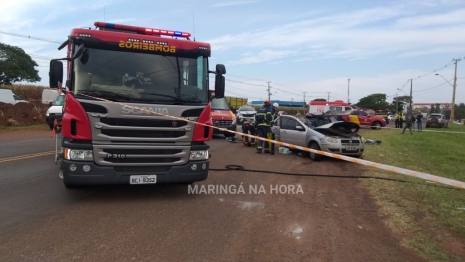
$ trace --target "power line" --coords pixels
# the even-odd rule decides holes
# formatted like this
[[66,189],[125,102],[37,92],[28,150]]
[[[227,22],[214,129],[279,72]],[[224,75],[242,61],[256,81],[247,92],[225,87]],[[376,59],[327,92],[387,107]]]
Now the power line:
[[[414,92],[421,92],[429,90],[434,89],[443,85],[447,83],[448,82],[445,82],[441,84],[434,87],[421,90],[413,91]],[[454,80],[452,79],[448,81]]]
[[62,42],[57,41],[49,39],[37,37],[32,36],[28,35],[24,35],[12,33],[1,31],[0,30],[0,34],[4,34],[19,37],[26,38],[36,40],[47,42],[61,44]]
[[229,76],[240,78],[251,80],[255,81],[266,82],[266,80],[258,79],[251,78],[242,76],[235,75],[228,73]]
[[261,85],[255,84],[247,83],[239,81],[235,81],[230,79],[224,79],[227,81],[238,83],[248,85],[256,86],[269,87],[265,85]]

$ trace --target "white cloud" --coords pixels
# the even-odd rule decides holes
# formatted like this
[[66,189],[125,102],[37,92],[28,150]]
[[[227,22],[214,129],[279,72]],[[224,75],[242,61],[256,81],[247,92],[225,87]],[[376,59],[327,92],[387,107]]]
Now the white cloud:
[[[406,52],[412,54],[409,56],[438,53],[447,53],[451,50],[460,50],[465,42],[463,31],[465,24],[465,8],[446,13],[427,16],[423,15],[414,16],[411,11],[404,11],[406,6],[392,6],[347,12],[325,17],[319,17],[281,25],[269,28],[235,34],[228,34],[209,40],[216,52],[234,50],[240,47],[251,49],[257,48],[262,49],[274,49],[278,48],[293,49],[302,49],[302,45],[312,47],[303,51],[310,55],[323,55],[327,58],[337,57],[349,59],[361,59],[375,55],[383,55],[396,53],[404,57]],[[260,57],[249,57],[248,60],[260,60]],[[406,14],[410,18],[401,18]],[[276,59],[282,58],[279,55]],[[435,25],[434,27],[425,27]]]
[[260,63],[267,62],[272,60],[281,58],[286,57],[292,53],[289,51],[271,50],[267,49],[256,53],[252,53],[250,52],[243,54],[241,59],[234,61],[229,61],[228,64],[233,65],[249,64],[256,63]]

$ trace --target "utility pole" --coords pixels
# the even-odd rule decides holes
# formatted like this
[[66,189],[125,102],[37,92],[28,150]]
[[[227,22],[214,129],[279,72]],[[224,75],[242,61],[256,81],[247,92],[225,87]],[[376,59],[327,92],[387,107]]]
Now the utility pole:
[[267,88],[268,95],[268,99],[271,103],[271,96],[270,85],[271,81],[266,82],[268,83],[268,90]]
[[455,69],[454,78],[453,91],[452,102],[451,109],[450,122],[453,123],[455,116],[454,118],[455,108],[455,97],[456,89],[457,71],[457,62],[462,60],[460,59],[454,59],[455,63]]
[[412,91],[413,83],[411,78],[410,80],[411,84],[410,95],[410,99],[409,103],[410,101],[408,113],[412,113]]
[[306,102],[306,92],[303,92],[303,107],[305,110]]
[[332,92],[326,92],[328,93],[327,102],[329,102],[329,94]]
[[350,104],[350,79],[348,79],[348,99],[347,99],[349,106]]

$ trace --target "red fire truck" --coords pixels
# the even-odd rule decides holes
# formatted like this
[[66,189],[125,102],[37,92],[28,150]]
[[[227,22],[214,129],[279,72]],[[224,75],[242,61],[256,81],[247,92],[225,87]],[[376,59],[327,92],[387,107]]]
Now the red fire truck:
[[[215,74],[215,96],[219,98],[224,96],[224,75],[226,70],[223,64],[217,64],[215,72],[208,70],[211,51],[210,44],[190,40],[190,34],[185,32],[99,22],[95,22],[96,30],[77,28],[72,30],[68,38],[58,49],[67,48],[67,58],[50,60],[50,87],[56,88],[63,79],[63,61],[67,62],[68,67],[66,86],[62,88],[66,94],[61,125],[61,151],[58,158],[60,165],[60,176],[67,188],[83,185],[96,184],[143,184],[166,183],[190,183],[207,179],[209,167],[209,145],[204,142],[211,140],[213,132],[212,128],[200,124],[212,125],[209,85],[209,73]],[[192,123],[184,120],[190,120],[201,124]]]

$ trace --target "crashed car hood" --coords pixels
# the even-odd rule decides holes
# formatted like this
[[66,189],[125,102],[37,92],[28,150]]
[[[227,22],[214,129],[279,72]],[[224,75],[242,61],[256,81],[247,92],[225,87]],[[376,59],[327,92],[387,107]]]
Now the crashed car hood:
[[328,135],[338,136],[351,137],[355,136],[358,132],[360,128],[361,127],[357,124],[352,122],[339,121],[337,122],[327,124],[314,128],[314,130],[323,134]]

